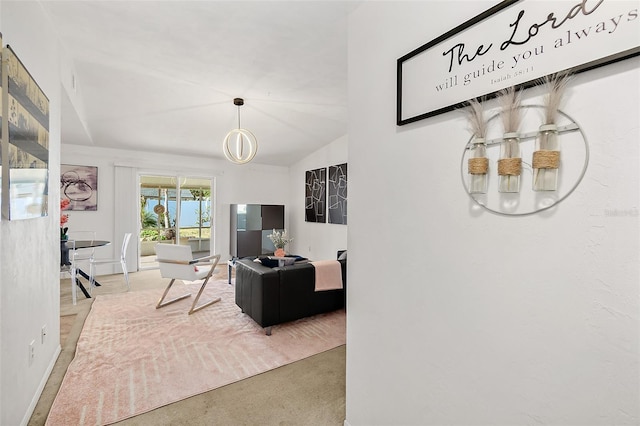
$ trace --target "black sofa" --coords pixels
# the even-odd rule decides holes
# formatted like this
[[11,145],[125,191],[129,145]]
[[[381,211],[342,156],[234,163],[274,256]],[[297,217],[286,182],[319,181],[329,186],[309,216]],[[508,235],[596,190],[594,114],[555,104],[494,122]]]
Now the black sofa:
[[346,259],[338,260],[341,265],[343,288],[337,290],[315,291],[315,270],[313,264],[306,262],[299,262],[293,265],[271,268],[249,259],[236,260],[235,302],[248,315],[261,326],[265,328],[266,334],[271,335],[271,326],[318,314],[345,308],[346,282]]

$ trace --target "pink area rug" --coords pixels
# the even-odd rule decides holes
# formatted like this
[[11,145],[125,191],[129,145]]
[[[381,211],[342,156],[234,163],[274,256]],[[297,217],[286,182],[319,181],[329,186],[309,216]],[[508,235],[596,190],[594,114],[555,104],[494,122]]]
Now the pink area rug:
[[156,408],[284,365],[345,344],[346,338],[345,311],[341,310],[275,326],[270,337],[234,304],[234,287],[223,281],[214,281],[209,284],[200,301],[205,301],[215,296],[222,296],[222,301],[188,316],[187,312],[198,289],[199,285],[175,283],[169,297],[191,292],[193,296],[158,310],[154,308],[163,290],[133,291],[129,293],[97,296],[78,341],[76,355],[69,367],[47,419],[46,425],[85,425],[108,424],[152,410]]

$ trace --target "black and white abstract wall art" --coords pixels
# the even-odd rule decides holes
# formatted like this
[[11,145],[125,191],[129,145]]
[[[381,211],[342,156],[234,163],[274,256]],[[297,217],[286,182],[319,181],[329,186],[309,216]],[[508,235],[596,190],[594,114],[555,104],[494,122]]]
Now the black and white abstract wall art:
[[305,221],[307,222],[326,223],[325,205],[326,201],[326,178],[327,168],[320,168],[318,169],[306,171],[305,180]]
[[329,223],[347,225],[347,163],[328,167],[328,182],[327,186],[328,196],[328,213]]

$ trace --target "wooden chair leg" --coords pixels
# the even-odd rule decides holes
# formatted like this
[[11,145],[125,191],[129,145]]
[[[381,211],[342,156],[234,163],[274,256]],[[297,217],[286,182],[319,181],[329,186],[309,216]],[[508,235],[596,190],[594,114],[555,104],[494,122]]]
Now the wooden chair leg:
[[175,279],[172,279],[166,288],[162,296],[158,302],[156,306],[156,309],[163,307],[183,299],[190,297],[191,295],[192,294],[188,293],[178,297],[165,302],[164,300],[168,293],[171,287],[175,281]]
[[222,298],[218,297],[210,301],[204,303],[199,306],[196,307],[197,304],[204,289],[208,282],[209,278],[211,274],[209,274],[206,278],[201,287],[193,303],[191,308],[188,313],[189,315],[202,309],[215,303],[220,301],[221,299]]

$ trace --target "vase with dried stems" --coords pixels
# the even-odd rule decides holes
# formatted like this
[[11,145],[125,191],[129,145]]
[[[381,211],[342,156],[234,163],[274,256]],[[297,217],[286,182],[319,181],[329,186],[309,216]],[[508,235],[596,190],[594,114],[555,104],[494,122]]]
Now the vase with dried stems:
[[553,191],[557,190],[558,174],[560,163],[560,146],[558,138],[557,120],[560,104],[563,98],[570,76],[568,73],[556,73],[546,76],[543,80],[547,90],[543,100],[544,112],[544,124],[540,127],[537,135],[532,159],[533,175],[533,191]]
[[520,151],[520,141],[518,132],[522,121],[521,96],[521,91],[516,91],[515,87],[511,86],[500,91],[499,96],[499,101],[501,106],[501,110],[500,114],[504,129],[503,140],[501,144],[500,155],[498,162],[498,173],[499,177],[498,190],[503,193],[515,193],[519,192],[520,186],[520,179],[522,167],[522,161]]
[[488,159],[486,155],[486,146],[487,122],[481,100],[475,99],[468,100],[468,106],[465,111],[470,130],[473,136],[470,156],[468,160],[469,187],[469,193],[474,194],[486,193],[488,184]]

